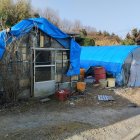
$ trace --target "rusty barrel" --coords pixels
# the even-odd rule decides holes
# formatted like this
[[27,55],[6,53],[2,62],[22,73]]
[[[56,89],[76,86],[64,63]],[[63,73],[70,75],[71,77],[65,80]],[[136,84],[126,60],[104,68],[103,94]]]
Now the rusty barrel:
[[84,79],[85,75],[85,69],[81,68],[80,71],[80,79]]
[[97,83],[99,83],[99,80],[102,79],[106,79],[106,72],[104,67],[94,67],[94,74],[96,82]]

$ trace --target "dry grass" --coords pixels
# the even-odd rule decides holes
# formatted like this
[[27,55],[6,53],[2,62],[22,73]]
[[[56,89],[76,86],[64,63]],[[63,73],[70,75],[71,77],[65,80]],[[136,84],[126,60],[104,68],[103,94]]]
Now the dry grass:
[[121,97],[122,97],[128,100],[133,103],[138,104],[136,105],[140,106],[140,88],[126,88],[122,89],[117,89],[116,88],[115,93]]

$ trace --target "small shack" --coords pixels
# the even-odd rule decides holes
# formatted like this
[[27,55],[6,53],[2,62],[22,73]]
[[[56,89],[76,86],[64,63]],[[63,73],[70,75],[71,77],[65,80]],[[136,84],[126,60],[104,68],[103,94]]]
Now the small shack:
[[0,56],[1,62],[0,79],[1,85],[0,90],[8,92],[12,94],[11,92],[16,93],[17,91],[22,93],[22,95],[29,96],[38,97],[47,96],[53,94],[57,89],[66,88],[71,88],[75,80],[78,80],[77,76],[80,72],[80,55],[81,47],[68,35],[62,32],[61,30],[44,18],[32,18],[26,19],[21,21],[12,27],[11,27],[10,31],[4,30],[0,32]]
[[105,68],[107,73],[112,74],[112,76],[116,78],[116,83],[121,86],[124,85],[135,87],[140,86],[140,46],[134,45],[127,45],[125,46],[120,45],[116,46],[90,46],[82,47],[80,59],[80,66],[81,68],[85,68],[86,70],[91,66],[101,66]]

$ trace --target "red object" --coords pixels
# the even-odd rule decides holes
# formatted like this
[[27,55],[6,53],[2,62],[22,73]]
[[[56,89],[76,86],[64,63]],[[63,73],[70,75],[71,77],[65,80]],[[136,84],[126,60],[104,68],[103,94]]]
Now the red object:
[[106,79],[106,72],[104,67],[95,67],[94,70],[94,74],[96,82],[97,83],[99,83],[99,80],[102,79]]
[[67,100],[67,99],[70,95],[70,91],[66,89],[62,89],[64,90],[58,90],[55,94],[57,99],[61,101],[63,101]]

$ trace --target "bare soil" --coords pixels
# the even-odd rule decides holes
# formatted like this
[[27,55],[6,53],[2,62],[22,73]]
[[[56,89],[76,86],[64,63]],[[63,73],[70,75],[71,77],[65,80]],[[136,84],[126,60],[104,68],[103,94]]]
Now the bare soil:
[[[140,88],[119,88],[109,89],[107,88],[103,89],[99,87],[95,87],[92,85],[88,85],[86,91],[84,95],[78,95],[74,94],[73,98],[71,98],[65,102],[59,101],[52,96],[50,101],[44,102],[46,103],[41,103],[39,99],[33,99],[26,101],[21,101],[14,105],[9,105],[1,106],[0,115],[0,140],[33,140],[56,140],[71,139],[75,140],[80,139],[95,139],[99,140],[106,139],[115,139],[120,140],[124,137],[130,132],[139,126],[140,118],[139,113],[140,115],[140,95]],[[97,95],[111,95],[115,100],[113,101],[98,101]],[[133,102],[137,106],[131,106]]]

